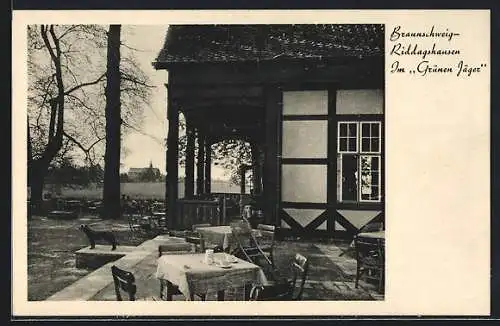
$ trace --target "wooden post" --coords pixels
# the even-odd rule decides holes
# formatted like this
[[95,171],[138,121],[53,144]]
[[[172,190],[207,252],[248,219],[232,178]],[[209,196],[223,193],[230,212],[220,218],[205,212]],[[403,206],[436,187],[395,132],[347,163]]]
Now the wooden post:
[[178,108],[173,104],[170,90],[167,85],[167,91],[168,95],[167,106],[168,129],[167,144],[166,171],[167,169],[166,184],[166,198],[168,215],[167,218],[167,227],[170,229],[174,229],[178,226],[176,213],[177,209],[178,189],[178,159],[179,115]]
[[[329,235],[333,236],[335,229],[335,224],[337,192],[337,155],[336,151],[337,141],[328,141],[327,158],[328,156],[327,179],[327,212],[328,216],[327,221],[327,230]],[[336,101],[336,90],[328,90],[328,140],[337,139]]]
[[197,141],[198,140],[197,166],[197,184],[196,191],[197,195],[202,195],[204,192],[204,172],[205,148],[204,137],[198,129]]
[[194,130],[189,120],[187,120],[187,126],[186,130],[187,136],[186,153],[185,174],[185,178],[184,182],[185,184],[185,191],[184,195],[186,199],[191,199],[194,195],[194,170],[195,148],[195,137]]
[[223,194],[222,199],[222,220],[220,224],[220,225],[224,225],[228,224],[226,212],[227,211],[226,202],[226,194]]
[[279,186],[280,170],[280,165],[278,154],[278,149],[280,145],[279,140],[280,124],[280,112],[281,90],[273,86],[266,87],[265,136],[264,188],[265,223],[275,225],[279,227],[281,223],[279,215],[280,203],[279,204],[280,197],[279,195],[281,191]]
[[210,194],[211,192],[211,143],[205,139],[205,171],[204,176],[205,180],[204,191],[205,194]]
[[259,194],[261,193],[261,189],[260,185],[261,181],[260,170],[260,151],[259,147],[256,143],[252,143],[251,145],[252,163],[252,182],[254,193],[255,194]]
[[241,194],[245,194],[246,190],[246,181],[245,183],[246,168],[243,166],[241,166],[240,171],[240,192]]

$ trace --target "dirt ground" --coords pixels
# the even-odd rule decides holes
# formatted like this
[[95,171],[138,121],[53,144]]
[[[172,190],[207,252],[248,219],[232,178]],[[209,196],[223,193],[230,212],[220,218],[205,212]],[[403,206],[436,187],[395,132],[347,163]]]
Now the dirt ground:
[[56,220],[43,217],[35,216],[28,222],[28,300],[43,300],[91,272],[91,270],[75,268],[75,252],[89,245],[88,239],[79,228],[80,224],[87,224],[98,230],[111,229],[117,238],[118,244],[125,245],[139,245],[144,239],[135,238],[131,236],[127,222],[123,221],[104,221],[98,218],[87,216],[72,220]]
[[[75,264],[75,252],[89,245],[88,240],[82,231],[78,227],[82,224],[87,224],[97,230],[112,230],[116,237],[119,245],[138,245],[148,239],[133,236],[126,221],[120,220],[104,220],[90,216],[85,216],[72,220],[57,220],[35,216],[28,222],[28,301],[43,300],[73,283],[92,271],[87,269],[76,269]],[[384,297],[373,291],[373,285],[362,283],[359,289],[354,289],[355,261],[351,255],[344,253],[349,244],[343,243],[288,240],[286,241],[277,241],[274,254],[276,265],[285,271],[296,252],[308,257],[310,264],[309,276],[305,286],[303,300],[380,300]],[[145,261],[137,278],[139,293],[146,297],[157,295],[158,289],[158,281],[152,277],[156,267],[154,254],[151,259]],[[114,300],[114,290],[110,287],[109,291],[104,291],[99,300]],[[229,295],[227,299],[238,300],[239,295]]]

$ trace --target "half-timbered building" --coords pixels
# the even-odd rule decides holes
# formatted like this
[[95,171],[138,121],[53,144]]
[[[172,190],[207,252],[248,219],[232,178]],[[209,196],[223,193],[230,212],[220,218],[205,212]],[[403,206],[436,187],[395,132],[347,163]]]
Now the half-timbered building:
[[179,112],[186,117],[187,138],[184,200],[194,197],[195,193],[210,193],[211,144],[231,138],[246,140],[253,148],[254,194],[261,197],[265,223],[277,225],[280,234],[286,235],[339,237],[354,234],[371,220],[384,218],[384,25],[342,25],[175,25],[169,27],[163,47],[153,65],[156,70],[168,70],[167,92],[168,132],[166,160],[167,164],[167,205],[169,226],[174,229],[183,226],[183,215],[179,213],[181,202],[177,187],[179,154]]

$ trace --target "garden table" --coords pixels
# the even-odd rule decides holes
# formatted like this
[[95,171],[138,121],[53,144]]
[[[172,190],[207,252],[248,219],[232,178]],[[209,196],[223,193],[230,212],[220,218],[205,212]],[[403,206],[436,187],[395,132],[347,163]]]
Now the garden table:
[[[254,264],[229,255],[235,262],[230,264],[228,268],[222,267],[215,263],[210,265],[205,262],[205,254],[194,254],[170,255],[166,254],[158,258],[156,276],[161,282],[165,282],[167,292],[165,297],[167,301],[172,301],[172,291],[173,285],[177,286],[179,290],[186,298],[186,300],[193,300],[195,294],[205,295],[208,291],[217,291],[217,301],[223,301],[225,290],[231,288],[244,287],[248,285],[260,285],[266,283],[266,278],[260,267]],[[214,256],[214,261],[221,259],[225,253],[216,253]]]
[[[370,240],[381,240],[383,244],[385,241],[385,230],[381,230],[383,231],[365,232],[359,233],[355,236],[358,238],[362,238]],[[355,248],[355,242],[356,241],[352,240],[349,246],[350,250]]]
[[357,237],[360,238],[376,239],[380,239],[384,240],[385,238],[385,231],[378,231],[374,232],[365,232],[357,234]]

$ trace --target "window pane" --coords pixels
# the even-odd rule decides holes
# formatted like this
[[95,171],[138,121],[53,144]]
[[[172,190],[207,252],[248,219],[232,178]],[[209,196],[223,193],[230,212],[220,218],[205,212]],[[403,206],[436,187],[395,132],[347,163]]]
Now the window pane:
[[340,128],[339,126],[340,132],[340,136],[342,137],[346,137],[347,135],[347,124],[345,123],[340,123]]
[[369,152],[370,150],[370,139],[368,138],[363,138],[362,140],[361,151],[365,152]]
[[349,140],[348,146],[349,152],[356,152],[357,150],[356,142],[356,138],[354,137],[350,137]]
[[380,189],[380,182],[379,178],[380,174],[380,156],[361,156],[361,200],[373,200],[380,201],[379,187]]
[[343,151],[343,152],[347,151],[347,138],[341,138],[340,141],[340,146],[339,151]]
[[370,135],[370,124],[368,123],[362,123],[362,135],[360,136],[365,137],[369,137]]
[[372,137],[379,137],[379,132],[380,124],[378,123],[372,123],[371,126],[371,133]]
[[378,152],[380,151],[379,140],[378,138],[372,138],[371,141],[371,152]]
[[357,201],[357,175],[358,161],[355,155],[344,154],[342,157],[342,201]]
[[349,130],[348,135],[352,137],[356,137],[357,135],[356,131],[357,127],[356,123],[349,123]]

